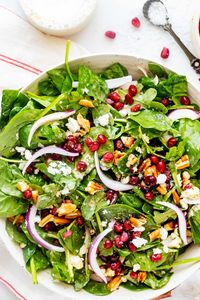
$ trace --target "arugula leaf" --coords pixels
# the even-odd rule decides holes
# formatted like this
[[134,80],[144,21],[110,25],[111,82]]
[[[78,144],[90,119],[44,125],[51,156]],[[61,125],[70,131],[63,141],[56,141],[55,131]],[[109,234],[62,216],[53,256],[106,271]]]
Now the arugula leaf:
[[94,214],[94,213],[103,208],[107,206],[108,205],[106,199],[105,194],[103,191],[99,191],[101,192],[98,192],[93,195],[88,195],[87,197],[84,201],[81,207],[82,216],[87,220],[91,220]]
[[91,70],[85,66],[83,65],[82,64],[79,68],[79,72],[78,79],[79,83],[77,91],[82,95],[86,94],[94,98],[99,100],[104,101],[109,91],[107,85],[104,80]]
[[102,78],[107,79],[119,78],[120,77],[126,76],[128,75],[128,71],[127,70],[124,66],[119,63],[115,63],[105,69],[101,74],[100,74]]

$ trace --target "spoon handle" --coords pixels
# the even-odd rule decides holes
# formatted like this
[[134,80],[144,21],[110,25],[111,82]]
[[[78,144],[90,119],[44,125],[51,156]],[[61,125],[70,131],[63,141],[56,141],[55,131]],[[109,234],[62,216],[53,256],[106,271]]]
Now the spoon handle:
[[169,24],[167,24],[163,26],[164,30],[165,30],[171,34],[171,35],[175,40],[184,52],[188,58],[190,62],[191,65],[196,72],[200,74],[200,59],[199,59],[192,54],[189,50],[183,43],[181,40],[176,34],[173,30],[171,24],[167,23]]

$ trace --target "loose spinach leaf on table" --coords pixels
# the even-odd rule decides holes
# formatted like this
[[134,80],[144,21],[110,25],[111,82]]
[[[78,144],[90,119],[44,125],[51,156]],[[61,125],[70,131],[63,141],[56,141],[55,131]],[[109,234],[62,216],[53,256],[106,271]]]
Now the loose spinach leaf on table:
[[111,293],[111,292],[104,283],[97,282],[92,280],[90,280],[84,288],[84,290],[85,290],[89,293],[99,296],[105,296]]
[[85,199],[81,207],[81,211],[83,216],[86,220],[91,220],[93,216],[95,213],[96,212],[101,209],[108,206],[108,204],[106,200],[105,194],[103,191],[99,191],[101,192],[98,192],[93,195],[88,195]]
[[126,76],[128,75],[128,71],[127,70],[124,66],[119,63],[115,63],[105,69],[100,75],[102,78],[106,79],[110,79]]

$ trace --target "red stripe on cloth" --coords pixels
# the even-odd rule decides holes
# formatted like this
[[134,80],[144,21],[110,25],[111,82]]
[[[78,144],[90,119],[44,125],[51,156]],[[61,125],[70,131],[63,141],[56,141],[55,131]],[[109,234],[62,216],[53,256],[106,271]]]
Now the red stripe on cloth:
[[25,66],[38,72],[38,73],[42,73],[42,71],[41,70],[30,65],[15,59],[10,57],[3,54],[0,54],[0,57],[2,57],[15,62],[17,63]]
[[8,289],[9,287],[9,290],[13,292],[18,298],[18,299],[23,300],[29,300],[26,298],[17,291],[9,282],[2,277],[0,275],[0,282],[2,282]]
[[33,73],[39,75],[40,73],[29,68],[22,65],[16,63],[9,60],[4,59],[0,57],[0,60],[7,63],[23,69],[25,70]]

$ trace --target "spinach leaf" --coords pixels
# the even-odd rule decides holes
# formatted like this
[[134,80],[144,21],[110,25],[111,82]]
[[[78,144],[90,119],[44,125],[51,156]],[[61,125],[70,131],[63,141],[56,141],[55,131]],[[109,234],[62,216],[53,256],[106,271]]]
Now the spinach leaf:
[[79,94],[84,95],[86,91],[86,94],[94,98],[99,100],[104,101],[109,91],[107,85],[104,80],[91,70],[85,66],[81,65],[79,68],[79,73],[78,77],[79,81],[78,89]]
[[1,109],[2,110],[1,113],[0,124],[0,128],[2,128],[6,123],[9,118],[10,111],[11,111],[18,96],[19,92],[19,90],[3,90],[2,96]]
[[132,207],[140,211],[141,211],[141,210],[143,206],[143,201],[136,196],[135,194],[131,193],[122,193],[121,191],[119,201],[122,203]]
[[169,119],[163,114],[162,113],[145,109],[147,110],[142,110],[139,114],[135,115],[129,115],[129,119],[130,119],[137,123],[144,128],[151,128],[155,129],[159,131],[166,131],[171,129],[171,123]]
[[103,208],[99,210],[99,214],[102,220],[107,220],[109,221],[115,218],[118,219],[123,220],[127,218],[132,215],[137,216],[141,215],[141,212],[140,212],[134,208],[127,205],[121,204],[113,204],[113,205]]
[[135,100],[144,104],[144,105],[148,105],[156,98],[157,94],[157,90],[154,88],[150,88],[146,90],[145,93],[136,95],[134,98],[134,100]]
[[171,147],[169,150],[170,151],[166,153],[166,159],[170,161],[175,161],[177,160],[184,154],[185,150],[185,143],[186,142],[182,141],[178,144],[178,146]]
[[62,200],[61,198],[57,196],[57,192],[59,192],[61,188],[60,186],[54,183],[50,183],[49,185],[43,185],[42,190],[43,188],[44,193],[40,195],[39,196],[37,202],[37,208],[40,209],[44,209],[50,207],[50,206],[58,204],[62,202]]
[[167,273],[166,275],[161,278],[160,279],[155,276],[151,271],[150,273],[148,273],[147,277],[144,282],[145,284],[153,289],[158,289],[166,285],[169,281],[172,275],[172,273]]
[[63,247],[68,249],[73,255],[77,255],[79,253],[80,249],[83,244],[84,240],[84,230],[85,229],[81,228],[75,224],[70,228],[71,232],[72,230],[72,234],[70,237],[66,238],[63,237],[63,235],[68,229],[66,228],[59,230],[58,235],[60,243],[64,246]]
[[84,290],[85,290],[89,293],[99,296],[105,296],[111,293],[111,291],[107,288],[106,284],[97,282],[92,280],[90,280],[84,288]]
[[28,240],[27,239],[24,233],[19,231],[17,228],[18,227],[11,222],[7,220],[6,223],[6,230],[8,234],[11,238],[13,240],[17,243],[20,244],[27,245]]
[[140,291],[148,289],[146,288],[148,287],[144,284],[141,284],[137,285],[129,281],[126,282],[121,285],[125,288],[129,290],[136,291]]
[[23,255],[25,263],[27,263],[34,254],[36,251],[37,245],[29,242],[25,248],[23,248]]
[[86,286],[90,279],[90,272],[85,272],[85,270],[77,270],[76,272],[75,270],[74,279],[74,287],[75,291],[79,291]]
[[6,218],[18,215],[26,212],[28,208],[29,204],[25,200],[17,198],[18,197],[10,196],[5,194],[0,191],[0,217],[2,217]]
[[94,214],[94,213],[103,208],[107,206],[108,206],[106,199],[105,194],[103,191],[99,191],[101,192],[98,192],[93,195],[88,195],[85,199],[81,207],[82,216],[87,220],[91,220]]
[[148,66],[149,71],[154,75],[156,75],[160,78],[166,78],[168,75],[164,67],[161,66],[157,64],[153,63],[149,63]]
[[102,78],[106,79],[110,79],[126,76],[128,75],[128,71],[127,70],[124,66],[119,63],[115,63],[105,69],[101,74],[100,74]]
[[27,268],[29,272],[31,272],[31,268],[30,263],[31,258],[34,258],[35,270],[38,271],[43,270],[47,268],[48,268],[49,264],[49,261],[45,253],[43,253],[41,249],[37,248],[36,250],[27,262],[26,265]]
[[200,244],[200,210],[195,210],[199,207],[196,205],[191,208],[190,213],[189,222],[191,227],[192,235],[193,242],[196,244]]
[[[55,100],[56,96],[45,96],[37,95],[31,92],[27,92],[27,94],[30,99],[35,101],[35,102],[43,107],[47,107]],[[54,111],[58,110],[56,108],[56,107],[54,107],[52,108],[50,109]]]
[[57,280],[69,283],[72,281],[71,275],[65,260],[65,254],[63,253],[55,252],[51,251],[50,254],[50,261],[53,267],[51,271],[51,274],[54,280]]
[[37,119],[38,115],[40,112],[40,110],[36,109],[31,105],[27,105],[27,106],[15,115],[8,123],[1,132],[0,135],[0,141],[1,139],[0,148],[0,155],[2,155],[6,157],[8,157],[12,156],[15,151],[14,148],[17,144],[18,139],[18,135],[19,129],[26,125],[27,124]]
[[50,96],[55,96],[59,95],[59,91],[51,80],[50,78],[42,80],[38,84],[38,88],[39,92],[41,95]]

